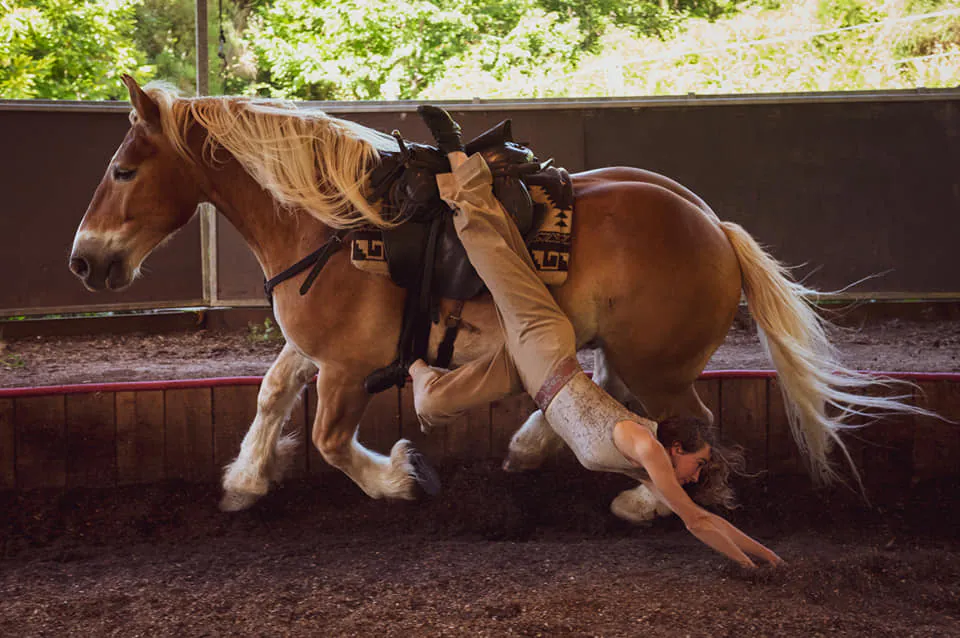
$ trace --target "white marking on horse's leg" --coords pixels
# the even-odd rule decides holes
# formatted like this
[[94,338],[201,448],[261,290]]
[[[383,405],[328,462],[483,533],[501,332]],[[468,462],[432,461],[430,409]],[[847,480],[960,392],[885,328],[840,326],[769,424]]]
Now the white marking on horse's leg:
[[621,492],[611,503],[610,509],[613,514],[622,519],[635,524],[646,524],[651,522],[658,516],[663,517],[672,515],[673,513],[648,487],[641,483],[635,488]]
[[410,441],[403,439],[397,441],[393,446],[389,457],[367,448],[356,439],[356,431],[347,444],[333,447],[328,445],[318,446],[322,456],[330,465],[342,471],[349,477],[371,498],[382,499],[414,500],[417,495],[415,488],[416,482],[414,469],[409,459],[409,454],[412,448]]
[[564,445],[563,441],[548,424],[542,411],[536,410],[528,418],[523,425],[512,437],[508,447],[508,455],[503,464],[503,469],[507,471],[521,471],[535,469],[539,467],[552,455],[559,451]]
[[247,508],[268,491],[270,483],[280,481],[298,442],[295,434],[277,440],[283,425],[288,420],[303,387],[316,371],[316,366],[302,355],[291,345],[287,343],[263,380],[257,399],[257,414],[241,445],[239,456],[225,468],[223,480],[224,495],[221,501],[221,510],[235,511]]
[[402,439],[394,445],[388,457],[369,449],[357,440],[358,424],[369,398],[360,379],[352,383],[339,371],[330,371],[326,375],[321,367],[317,382],[318,394],[318,403],[313,432],[313,442],[327,463],[345,472],[369,497],[410,500],[416,498],[416,473],[410,461],[411,443]]

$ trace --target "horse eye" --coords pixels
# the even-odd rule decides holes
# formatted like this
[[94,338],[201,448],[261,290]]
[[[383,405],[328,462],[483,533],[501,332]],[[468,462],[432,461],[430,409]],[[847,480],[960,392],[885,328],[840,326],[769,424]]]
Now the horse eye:
[[122,168],[124,167],[116,166],[113,171],[113,177],[118,181],[129,181],[134,177],[136,173],[136,169]]

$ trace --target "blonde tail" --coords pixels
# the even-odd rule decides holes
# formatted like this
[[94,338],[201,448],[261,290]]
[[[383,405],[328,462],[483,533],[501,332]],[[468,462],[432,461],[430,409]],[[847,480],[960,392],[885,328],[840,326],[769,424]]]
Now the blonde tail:
[[832,444],[836,442],[845,456],[861,489],[859,473],[838,433],[845,428],[859,427],[848,422],[851,417],[862,415],[876,416],[893,413],[931,414],[926,410],[903,403],[908,396],[878,397],[864,396],[861,391],[872,386],[890,386],[894,381],[856,372],[839,364],[836,351],[825,333],[826,323],[807,300],[807,296],[820,294],[792,280],[785,268],[762,249],[742,227],[732,222],[719,222],[733,247],[741,266],[744,293],[750,310],[758,326],[761,340],[777,372],[792,433],[802,455],[806,458],[814,481],[831,483],[839,477],[828,457]]

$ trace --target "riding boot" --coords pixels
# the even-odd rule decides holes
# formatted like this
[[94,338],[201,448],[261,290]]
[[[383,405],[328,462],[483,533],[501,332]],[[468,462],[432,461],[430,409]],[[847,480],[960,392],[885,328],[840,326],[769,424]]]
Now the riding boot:
[[445,155],[454,152],[464,152],[465,148],[461,133],[461,128],[444,109],[430,105],[420,105],[418,109],[418,113],[433,135],[440,151]]

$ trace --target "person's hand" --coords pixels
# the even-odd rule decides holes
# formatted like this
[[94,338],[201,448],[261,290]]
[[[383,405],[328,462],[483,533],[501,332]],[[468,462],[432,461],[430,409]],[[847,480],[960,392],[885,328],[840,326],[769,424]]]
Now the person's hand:
[[648,487],[655,495],[683,520],[689,531],[704,543],[745,567],[754,568],[754,564],[748,554],[766,561],[774,566],[783,562],[776,554],[722,518],[705,510],[693,502],[678,481],[666,451],[649,429],[634,421],[623,421],[616,424],[614,430],[614,443],[619,451],[634,464],[645,469],[650,477],[651,483]]
[[709,546],[739,563],[744,567],[755,568],[754,562],[749,558],[748,554],[765,561],[772,566],[776,566],[784,562],[777,554],[754,539],[746,535],[733,525],[719,516],[701,509],[689,522],[685,521],[689,531],[700,540]]

